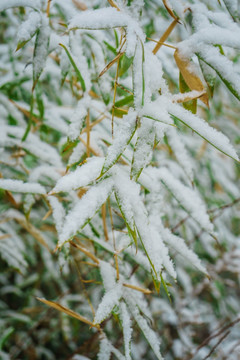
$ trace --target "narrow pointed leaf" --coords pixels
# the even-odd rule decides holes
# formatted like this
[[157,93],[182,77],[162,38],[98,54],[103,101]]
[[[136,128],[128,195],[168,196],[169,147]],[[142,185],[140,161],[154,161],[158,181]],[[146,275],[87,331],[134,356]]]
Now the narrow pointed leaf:
[[83,91],[87,90],[86,89],[85,83],[80,71],[77,66],[74,60],[72,55],[70,53],[66,46],[60,43],[59,45],[64,49],[69,59],[69,60],[75,71],[82,88]]

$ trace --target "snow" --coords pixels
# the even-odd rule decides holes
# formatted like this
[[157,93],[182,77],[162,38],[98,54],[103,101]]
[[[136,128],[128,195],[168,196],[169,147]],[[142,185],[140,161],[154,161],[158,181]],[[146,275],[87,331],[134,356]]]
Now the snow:
[[202,228],[211,233],[213,232],[213,224],[211,223],[204,204],[200,197],[199,197],[195,191],[188,187],[184,185],[177,179],[165,168],[162,168],[156,171],[157,175],[169,189],[182,206],[186,209],[191,216],[200,224]]
[[58,181],[56,185],[51,192],[55,193],[63,191],[64,192],[68,192],[72,190],[75,190],[81,187],[86,186],[95,181],[100,174],[103,165],[104,159],[105,158],[94,157],[89,159],[88,160],[88,161],[79,167],[74,171],[64,176],[60,179]]
[[100,340],[100,347],[98,355],[98,360],[110,360],[111,353],[112,351],[112,347],[110,343],[109,342],[106,337],[102,337],[104,338]]
[[31,153],[45,162],[50,163],[50,164],[61,168],[62,164],[59,154],[55,148],[47,143],[40,140],[38,136],[34,134],[29,133],[27,140],[23,144],[21,140],[24,134],[25,129],[18,126],[8,126],[5,125],[1,126],[0,139],[0,145],[7,144],[10,146],[16,145],[21,147],[27,150]]
[[178,161],[182,166],[188,177],[192,182],[193,180],[193,163],[191,158],[187,151],[182,139],[180,133],[176,132],[178,131],[172,127],[168,127],[166,131],[168,138],[169,144],[174,152],[175,155]]
[[61,232],[64,221],[65,215],[65,211],[63,206],[60,202],[56,197],[51,196],[51,197],[48,198],[48,200],[52,209],[53,215],[54,220],[58,234],[62,233]]
[[[206,288],[219,300],[219,310],[224,318],[229,315],[216,281],[211,285],[206,277],[200,276],[196,285],[189,270],[189,265],[220,282],[223,270],[238,275],[240,252],[237,248],[236,221],[240,213],[236,204],[223,206],[239,198],[239,193],[234,159],[238,160],[237,123],[238,117],[236,100],[228,96],[228,88],[238,99],[240,92],[239,59],[236,52],[240,47],[240,31],[236,13],[237,1],[223,0],[221,7],[216,0],[206,7],[206,1],[191,1],[167,0],[160,4],[161,11],[166,3],[182,19],[168,40],[176,47],[189,72],[198,73],[203,85],[214,85],[216,74],[227,87],[217,85],[209,110],[199,104],[197,116],[185,110],[180,103],[190,96],[201,97],[205,88],[178,95],[179,68],[174,61],[174,50],[163,46],[155,56],[152,52],[155,42],[146,42],[145,27],[158,40],[173,20],[170,15],[164,16],[157,12],[157,2],[114,0],[120,10],[98,0],[86,1],[87,11],[78,10],[77,1],[51,0],[50,17],[46,15],[47,0],[1,0],[0,10],[22,5],[31,7],[4,11],[8,29],[3,31],[5,44],[0,45],[1,59],[0,130],[0,188],[13,192],[4,197],[0,210],[3,219],[0,223],[0,255],[9,266],[18,271],[15,288],[7,286],[7,277],[1,275],[5,294],[23,286],[22,274],[27,274],[28,259],[34,265],[36,258],[31,233],[41,243],[49,243],[50,250],[58,243],[60,268],[71,257],[69,240],[77,236],[98,259],[97,264],[84,262],[92,275],[101,276],[102,286],[85,286],[96,312],[94,322],[99,324],[108,319],[99,332],[100,347],[98,360],[110,360],[111,356],[121,360],[131,360],[131,343],[136,340],[135,325],[140,328],[138,343],[132,346],[132,358],[161,358],[157,329],[151,329],[150,323],[161,317],[156,326],[173,324],[178,330],[178,338],[172,342],[173,353],[167,352],[166,357],[186,355],[186,346],[191,353],[196,345],[192,340],[192,326],[202,324],[209,334],[219,322],[210,302],[202,301]],[[120,50],[134,63],[125,73],[118,76],[116,101],[134,93],[134,106],[124,105],[127,114],[121,118],[114,114],[113,137],[111,131],[111,114],[113,102],[113,88],[116,77],[116,64],[99,78],[99,74]],[[172,286],[174,304],[169,305],[164,297],[145,294],[123,284],[153,289],[152,280],[176,281],[177,273],[183,289]],[[69,266],[63,276],[58,276],[51,253],[43,249],[41,259],[48,270],[46,279],[58,279],[60,288],[64,289],[66,276],[72,276]],[[35,80],[43,73],[34,92],[33,124],[26,140],[22,141],[27,125],[32,82],[32,66]],[[84,296],[64,296],[64,304],[75,300],[80,311],[84,311],[90,320],[93,316]],[[231,296],[224,296],[236,314],[239,308],[231,276],[225,283],[231,286]],[[81,75],[77,76],[68,56],[59,43],[67,47]],[[89,139],[85,124],[88,113],[90,120],[90,157],[87,153],[86,145]],[[226,250],[224,255],[213,240],[214,229],[219,232],[218,241]],[[63,317],[63,336],[70,336],[67,316]],[[29,45],[15,53],[16,43],[20,44],[33,38]],[[120,353],[115,336],[120,330],[123,334]],[[36,349],[37,354],[51,357],[51,353],[41,347]],[[149,347],[142,339],[141,331],[156,355],[148,353]],[[107,240],[103,211],[102,204],[106,205]],[[119,280],[113,258],[118,254]],[[40,100],[44,105],[44,118],[40,119]],[[226,136],[216,129],[222,130],[235,143],[236,151]],[[6,210],[15,201],[19,208]],[[202,261],[195,253],[207,255]],[[165,337],[166,349],[172,340]],[[119,328],[115,329],[115,316],[119,321]],[[80,261],[85,260],[85,255],[78,253]],[[236,21],[226,11],[226,4]],[[209,213],[206,204],[214,211]],[[112,210],[112,222],[110,218],[110,206]],[[75,354],[76,359],[85,357]],[[24,230],[24,239],[19,236]],[[207,141],[212,145],[205,147]]]
[[208,125],[207,122],[176,104],[172,104],[168,109],[169,113],[174,116],[179,120],[189,127],[199,135],[209,142],[212,145],[225,154],[229,156],[238,161],[239,160],[236,152],[231,144],[229,140],[225,135],[213,128]]
[[172,106],[169,100],[166,96],[161,96],[156,101],[148,103],[146,103],[140,113],[143,117],[147,117],[156,121],[158,121],[164,124],[171,125],[173,125],[173,121],[169,115],[167,111],[168,107]]
[[88,109],[90,105],[90,97],[87,96],[82,99],[78,102],[78,104],[71,117],[71,123],[69,127],[68,134],[69,137],[71,141],[73,141],[78,138],[82,129],[84,121],[87,115]]
[[111,312],[114,307],[115,306],[119,304],[119,301],[122,296],[122,286],[121,284],[117,284],[114,288],[105,293],[101,302],[99,305],[94,318],[94,322],[95,324],[99,324],[109,316]]
[[131,324],[131,320],[129,315],[128,310],[125,303],[123,302],[121,302],[120,307],[120,314],[122,322],[123,332],[124,340],[125,354],[126,360],[131,360],[131,347],[130,347],[132,332]]
[[133,61],[133,85],[134,99],[134,103],[135,109],[140,109],[144,103],[144,95],[145,97],[144,90],[145,92],[144,85],[144,48],[143,43],[139,40],[138,39],[136,46],[136,48]]
[[36,9],[40,9],[41,3],[41,1],[39,0],[34,0],[34,2],[31,0],[2,0],[0,6],[0,11],[2,11],[9,8],[14,7],[31,7]]
[[42,16],[42,21],[41,25],[37,34],[37,37],[35,45],[33,61],[33,67],[34,81],[39,77],[45,65],[48,53],[48,45],[50,33],[50,30],[48,24],[49,20],[46,16]]
[[112,191],[113,183],[112,179],[108,179],[103,182],[96,185],[90,188],[88,192],[79,200],[71,211],[67,215],[60,234],[58,246],[62,246],[69,239],[75,235],[77,231],[85,225],[85,223],[93,217],[95,213],[106,200],[109,195]]
[[36,30],[40,27],[41,23],[41,17],[39,13],[35,11],[34,11],[30,13],[28,19],[24,22],[23,22],[19,28],[17,35],[18,43],[24,42],[29,40],[35,34]]
[[100,269],[101,277],[103,281],[103,285],[106,292],[108,292],[116,286],[116,282],[115,279],[116,275],[116,271],[109,263],[102,260],[101,260],[99,265]]
[[188,248],[183,239],[178,236],[172,234],[168,229],[164,229],[163,231],[162,229],[162,235],[165,242],[167,244],[181,255],[183,256],[183,258],[190,262],[192,266],[196,267],[198,270],[206,274],[207,274],[207,271],[196,254],[191,250]]
[[135,179],[137,179],[141,171],[144,167],[148,165],[151,160],[152,156],[152,151],[154,143],[155,137],[154,125],[152,121],[147,119],[143,120],[140,129],[137,130],[138,138],[136,143],[134,152],[133,156],[132,167],[131,172]]
[[0,179],[0,188],[6,190],[16,192],[27,193],[46,194],[46,191],[44,187],[37,183],[27,183],[20,180],[2,179]]
[[129,302],[129,298],[128,300],[128,305],[130,306],[130,310],[132,314],[138,325],[139,326],[152,349],[158,360],[163,360],[159,349],[160,347],[160,342],[156,335],[156,334],[149,326],[145,318],[142,317],[137,307],[135,306],[134,301]]
[[125,149],[130,140],[133,135],[136,126],[136,122],[137,114],[132,108],[130,108],[127,115],[123,116],[121,123],[115,131],[115,137],[112,145],[109,147],[107,155],[104,163],[103,170],[104,172],[108,170],[118,159],[121,155]]
[[115,8],[108,7],[110,8],[106,8],[94,10],[88,10],[78,14],[73,17],[70,22],[68,28],[70,30],[78,28],[85,29],[90,29],[94,30],[99,29],[104,29],[127,26],[129,21],[129,16],[122,12],[118,12]]

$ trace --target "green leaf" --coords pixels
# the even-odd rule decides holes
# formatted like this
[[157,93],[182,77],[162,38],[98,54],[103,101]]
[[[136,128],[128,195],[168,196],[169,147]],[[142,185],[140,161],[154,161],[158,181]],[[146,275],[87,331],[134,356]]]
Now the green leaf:
[[172,302],[171,299],[170,294],[168,290],[167,286],[163,278],[161,272],[160,274],[161,282],[163,285],[164,289],[166,293],[170,303]]
[[49,31],[48,26],[47,24],[43,22],[40,28],[37,30],[36,34],[36,38],[33,57],[33,84],[32,91],[33,91],[42,72],[44,68],[46,60],[48,55],[49,35]]
[[123,76],[132,64],[133,62],[133,57],[128,58],[125,54],[124,54],[121,59],[120,61],[119,76],[119,77]]
[[4,345],[4,344],[8,338],[14,331],[14,328],[13,327],[9,327],[1,334],[0,345],[0,350],[2,350],[2,349]]
[[127,96],[121,99],[116,102],[115,103],[115,107],[121,107],[125,105],[130,104],[133,102],[133,95],[128,95],[130,96]]
[[60,43],[59,45],[64,49],[69,59],[71,64],[73,67],[75,71],[79,81],[84,92],[85,90],[86,92],[86,88],[85,83],[80,71],[79,70],[71,55],[69,51],[66,47],[66,46]]
[[138,229],[137,228],[137,232],[142,245],[145,253],[148,259],[152,269],[155,277],[157,278],[158,277],[157,274],[154,264],[153,264],[149,255],[145,247],[140,233]]
[[30,131],[32,123],[33,110],[34,106],[34,97],[32,92],[30,107],[30,112],[28,122],[28,124],[24,134],[22,138],[22,141],[25,141]]
[[36,89],[36,101],[39,113],[40,120],[41,119],[43,119],[44,115],[45,108],[44,107],[44,103],[42,97],[42,90],[40,84],[38,83],[35,89]]
[[24,45],[30,41],[30,39],[29,39],[25,41],[23,41],[18,43],[16,50],[16,52],[21,49]]

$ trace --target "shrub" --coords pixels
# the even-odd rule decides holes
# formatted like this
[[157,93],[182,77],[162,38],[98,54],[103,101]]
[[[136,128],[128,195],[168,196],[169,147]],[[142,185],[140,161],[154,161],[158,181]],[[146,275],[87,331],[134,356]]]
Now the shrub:
[[239,354],[239,340],[237,336],[239,305],[239,220],[238,157],[235,149],[239,147],[238,116],[240,93],[239,51],[240,45],[238,1],[149,1],[133,0],[85,1],[3,0],[0,5],[2,27],[0,31],[1,40],[0,85],[1,131],[0,135],[1,155],[1,216],[0,231],[1,277],[0,327],[2,331],[0,350],[2,359],[110,359],[111,355],[118,359],[206,359],[215,355],[219,359],[237,359]]

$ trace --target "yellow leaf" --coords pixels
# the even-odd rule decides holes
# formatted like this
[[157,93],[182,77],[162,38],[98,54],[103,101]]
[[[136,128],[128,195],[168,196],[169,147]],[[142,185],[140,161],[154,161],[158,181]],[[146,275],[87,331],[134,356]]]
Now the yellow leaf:
[[168,0],[162,0],[165,7],[168,12],[172,18],[174,18],[177,22],[178,20],[178,18],[174,13],[171,7],[168,2]]
[[76,0],[72,0],[73,4],[75,5],[77,9],[84,11],[87,10],[87,6],[81,1]]
[[98,328],[98,325],[92,323],[91,321],[75,312],[67,308],[56,302],[45,300],[47,299],[39,298],[37,297],[36,299],[47,305],[52,307],[59,311],[64,313],[85,323],[91,326],[91,327],[95,327]]
[[41,232],[33,225],[24,218],[16,217],[15,220],[29,233],[42,245],[50,252],[51,252],[51,250],[45,240],[41,234]]
[[178,49],[174,52],[174,57],[177,65],[186,83],[191,90],[202,91],[204,91],[204,94],[199,98],[202,102],[208,106],[208,96],[202,82],[198,76],[190,70],[190,60],[185,58],[179,53]]
[[104,69],[103,69],[99,75],[100,78],[107,70],[111,68],[114,63],[125,53],[123,52],[119,52],[121,53],[118,53],[116,57],[108,63]]
[[175,27],[178,22],[178,21],[176,18],[169,26],[161,37],[158,42],[154,48],[152,52],[153,52],[154,56],[163,44],[165,41],[169,36]]

